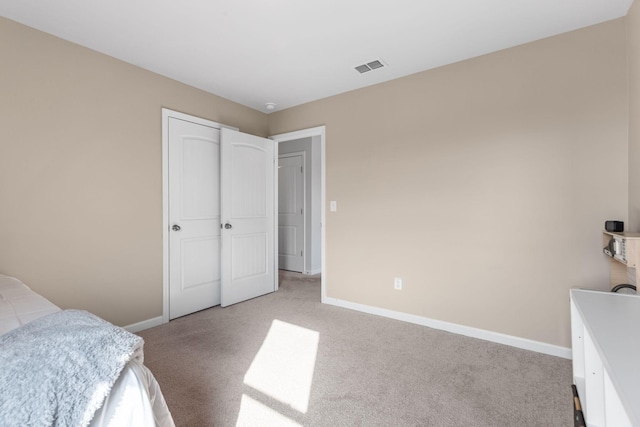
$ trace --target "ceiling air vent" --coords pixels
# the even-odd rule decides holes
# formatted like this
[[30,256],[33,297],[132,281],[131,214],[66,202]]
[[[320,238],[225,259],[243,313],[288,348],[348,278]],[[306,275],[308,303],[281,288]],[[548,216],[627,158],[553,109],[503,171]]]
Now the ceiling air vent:
[[364,73],[380,68],[384,67],[386,65],[381,61],[383,60],[376,60],[360,65],[355,67],[355,68],[360,74]]

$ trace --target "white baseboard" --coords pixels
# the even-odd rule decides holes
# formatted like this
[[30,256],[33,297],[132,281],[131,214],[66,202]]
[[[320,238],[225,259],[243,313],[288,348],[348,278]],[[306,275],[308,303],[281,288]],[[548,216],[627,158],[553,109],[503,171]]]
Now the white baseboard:
[[568,348],[523,338],[490,331],[456,324],[395,311],[351,302],[328,297],[323,297],[322,302],[327,304],[398,320],[420,325],[457,334],[528,350],[536,352],[568,359],[572,359],[572,350]]
[[322,270],[320,269],[316,269],[303,273],[306,275],[314,275],[321,274]]
[[140,332],[140,331],[154,327],[163,324],[163,320],[162,315],[154,318],[149,319],[133,324],[122,327],[132,333]]

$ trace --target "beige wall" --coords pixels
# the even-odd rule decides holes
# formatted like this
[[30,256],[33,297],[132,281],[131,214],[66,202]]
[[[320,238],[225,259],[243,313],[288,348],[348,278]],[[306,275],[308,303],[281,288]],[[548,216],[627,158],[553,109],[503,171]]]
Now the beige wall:
[[20,277],[34,289],[64,308],[84,308],[122,326],[162,315],[162,263],[161,106],[235,126],[245,132],[266,136],[268,116],[256,111],[4,19],[0,18],[0,209],[0,272]]
[[[267,116],[250,109],[0,18],[0,94],[0,272],[18,276],[59,306],[84,308],[122,326],[161,315],[162,287],[160,107],[166,107],[238,127],[243,131],[263,136],[327,124],[327,200],[338,200],[338,213],[327,213],[327,284],[330,297],[428,317],[569,347],[568,289],[575,286],[607,289],[607,264],[600,251],[603,220],[613,218],[628,219],[627,123],[625,23],[622,19],[297,107]],[[403,276],[406,289],[394,292],[392,278]]]
[[640,232],[640,6],[636,0],[632,6],[626,18],[627,28],[627,47],[629,67],[628,72],[629,100],[629,223],[626,228],[628,231]]
[[[327,128],[327,200],[338,201],[337,213],[326,212],[327,296],[564,346],[570,347],[569,288],[608,289],[608,266],[601,252],[601,230],[606,219],[617,218],[627,221],[627,112],[625,20],[621,19],[278,112],[270,115],[270,134],[326,124]],[[404,291],[393,290],[394,276],[404,277]]]

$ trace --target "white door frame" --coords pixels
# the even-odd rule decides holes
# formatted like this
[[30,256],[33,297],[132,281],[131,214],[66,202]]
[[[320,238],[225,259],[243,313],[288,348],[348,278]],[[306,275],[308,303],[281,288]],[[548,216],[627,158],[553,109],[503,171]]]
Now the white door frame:
[[224,125],[205,119],[168,109],[162,107],[162,229],[163,251],[163,296],[162,323],[169,323],[169,174],[169,157],[168,152],[169,146],[168,123],[170,117],[175,118],[194,123],[219,129],[224,128],[232,129],[237,131],[238,129],[233,127]]
[[[320,126],[312,128],[306,129],[270,136],[276,143],[276,159],[278,156],[278,152],[277,148],[279,143],[282,142],[300,139],[308,137],[319,137],[321,162],[321,255],[321,302],[326,303],[326,285],[327,281],[326,272],[325,234],[326,228],[325,208],[326,196],[326,140],[325,136],[326,130],[326,126]],[[278,186],[276,181],[276,204],[277,202],[277,192]],[[276,248],[278,248],[277,233],[276,234]]]

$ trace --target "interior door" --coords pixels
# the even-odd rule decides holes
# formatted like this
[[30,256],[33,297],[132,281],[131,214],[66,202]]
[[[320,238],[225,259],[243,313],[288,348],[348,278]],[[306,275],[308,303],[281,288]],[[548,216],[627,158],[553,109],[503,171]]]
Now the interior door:
[[169,284],[169,319],[175,318],[220,304],[220,183],[219,179],[220,161],[220,130],[215,128],[171,117],[168,122],[169,142]]
[[226,306],[275,291],[276,287],[275,260],[275,234],[274,141],[222,128],[221,133],[221,215],[222,267],[221,306]]
[[303,255],[304,241],[304,156],[300,154],[288,155],[279,156],[278,169],[278,250],[279,268],[292,271],[302,272],[304,268],[304,259]]

